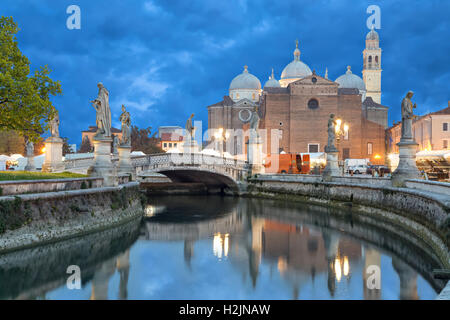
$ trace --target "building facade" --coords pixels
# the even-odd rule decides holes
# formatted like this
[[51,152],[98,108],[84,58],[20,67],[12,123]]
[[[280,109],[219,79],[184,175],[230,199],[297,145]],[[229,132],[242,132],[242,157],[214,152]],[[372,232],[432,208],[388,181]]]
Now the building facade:
[[183,136],[175,132],[165,132],[163,133],[162,133],[160,138],[161,140],[160,145],[161,143],[161,149],[162,149],[166,152],[170,150],[172,151],[176,151],[180,153],[184,152],[183,151]]
[[[446,150],[450,149],[450,100],[447,107],[435,112],[430,113],[419,117],[414,120],[412,128],[413,132],[413,137],[418,144],[417,151],[427,151]],[[397,143],[400,142],[401,136],[401,121],[397,122],[394,122],[393,126],[386,130],[386,135],[388,142],[388,153],[398,153],[398,148]]]
[[349,128],[348,133],[342,136],[337,143],[341,159],[352,158],[368,158],[374,163],[384,163],[386,146],[385,139],[385,130],[387,126],[387,107],[380,104],[381,100],[381,52],[378,34],[372,29],[366,37],[366,48],[363,53],[363,78],[351,72],[351,66],[347,66],[347,72],[333,81],[328,78],[328,71],[323,77],[316,74],[299,58],[301,54],[297,40],[293,60],[282,71],[280,80],[276,80],[273,72],[261,90],[261,82],[245,66],[243,73],[235,77],[230,84],[229,93],[223,100],[208,107],[208,129],[214,130],[221,128],[230,131],[230,137],[227,142],[227,151],[236,155],[245,153],[245,143],[248,138],[243,133],[243,128],[250,118],[253,111],[258,110],[261,119],[259,129],[264,142],[263,152],[267,154],[283,152],[290,153],[323,152],[327,141],[327,125],[330,114],[334,114],[344,124]]

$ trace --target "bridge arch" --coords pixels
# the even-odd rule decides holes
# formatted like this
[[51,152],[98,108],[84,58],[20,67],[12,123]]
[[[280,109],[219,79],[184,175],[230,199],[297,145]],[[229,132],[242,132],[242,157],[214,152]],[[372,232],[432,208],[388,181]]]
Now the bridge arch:
[[205,185],[209,191],[222,191],[229,190],[233,192],[238,191],[238,183],[235,178],[228,174],[204,168],[188,167],[167,167],[151,170],[150,172],[160,173],[168,177],[173,183],[201,183]]

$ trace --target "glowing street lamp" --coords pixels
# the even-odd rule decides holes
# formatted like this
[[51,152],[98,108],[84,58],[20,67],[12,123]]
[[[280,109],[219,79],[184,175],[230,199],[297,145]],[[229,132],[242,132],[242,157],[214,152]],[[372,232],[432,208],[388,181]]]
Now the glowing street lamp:
[[342,136],[347,136],[349,128],[349,126],[347,123],[343,123],[341,119],[337,119],[336,121],[335,130],[336,136],[336,140],[339,142]]
[[229,132],[228,132],[222,128],[220,128],[214,133],[214,137],[216,141],[220,144],[220,154],[223,155],[224,149],[224,142],[228,139],[230,135]]

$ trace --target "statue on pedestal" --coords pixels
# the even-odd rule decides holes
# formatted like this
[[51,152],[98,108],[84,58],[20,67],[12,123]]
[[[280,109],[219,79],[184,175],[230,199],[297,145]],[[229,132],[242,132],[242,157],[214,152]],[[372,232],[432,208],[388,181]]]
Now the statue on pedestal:
[[130,146],[131,144],[131,118],[129,112],[127,112],[125,107],[126,106],[122,105],[122,113],[119,119],[121,121],[122,127],[122,131],[121,146]]
[[50,126],[51,137],[59,138],[60,137],[59,132],[59,126],[60,122],[59,115],[58,111],[57,111],[53,119],[49,122]]
[[[191,115],[187,121],[186,124],[186,128],[185,126],[187,136],[190,140],[194,140],[195,138],[195,127],[193,126],[193,122],[192,120],[194,116],[194,114],[191,114]],[[189,142],[187,140],[186,138],[186,142]]]
[[256,105],[255,108],[253,112],[249,122],[250,126],[250,134],[251,142],[254,143],[260,138],[258,130],[259,128],[260,118],[258,112],[258,108]]
[[414,93],[410,90],[406,95],[401,104],[402,123],[401,134],[402,132],[401,138],[402,140],[407,139],[407,140],[411,140],[413,139],[412,130],[412,121],[414,118],[413,109],[417,107],[417,105],[412,103],[411,99]]
[[330,117],[328,121],[328,140],[327,144],[326,149],[332,151],[337,151],[334,142],[335,144],[336,134],[336,123],[335,116],[334,114],[330,114]]
[[26,157],[33,157],[34,155],[34,145],[32,141],[28,140],[27,139],[26,146]]
[[104,87],[102,83],[98,83],[99,92],[97,98],[91,102],[96,110],[97,114],[96,115],[96,124],[98,128],[97,132],[95,137],[104,138],[111,138],[111,113],[109,103],[109,94],[108,90]]

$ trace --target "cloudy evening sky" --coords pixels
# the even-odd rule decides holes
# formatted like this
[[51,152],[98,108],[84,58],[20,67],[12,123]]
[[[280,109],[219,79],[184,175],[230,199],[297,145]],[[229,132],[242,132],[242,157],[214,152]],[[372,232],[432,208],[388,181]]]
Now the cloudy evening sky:
[[[52,78],[62,82],[63,95],[52,99],[61,116],[61,135],[69,137],[70,142],[80,144],[82,130],[95,123],[95,112],[89,101],[97,96],[97,82],[102,81],[109,91],[114,125],[119,127],[120,106],[124,103],[128,107],[135,125],[156,128],[161,125],[184,125],[191,112],[207,126],[207,106],[220,101],[227,92],[230,81],[248,65],[249,71],[265,83],[273,66],[277,80],[282,70],[292,59],[296,38],[300,40],[301,60],[322,76],[327,66],[332,80],[346,72],[346,66],[351,64],[353,72],[361,76],[362,66],[362,54],[366,32],[367,7],[373,3],[381,7],[380,45],[382,49],[382,103],[390,107],[388,124],[400,119],[400,101],[409,89],[415,92],[414,102],[418,104],[417,113],[422,114],[446,107],[449,99],[450,67],[449,59],[450,47],[450,1],[428,0],[424,1],[298,0],[293,1],[233,0],[224,1],[176,0],[108,0],[0,0],[0,15],[13,17],[21,29],[18,35],[20,49],[31,61],[33,70],[47,63],[53,71]],[[81,30],[67,30],[67,6],[75,4],[81,8]]]

